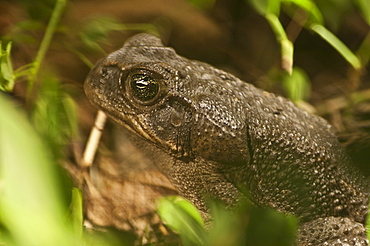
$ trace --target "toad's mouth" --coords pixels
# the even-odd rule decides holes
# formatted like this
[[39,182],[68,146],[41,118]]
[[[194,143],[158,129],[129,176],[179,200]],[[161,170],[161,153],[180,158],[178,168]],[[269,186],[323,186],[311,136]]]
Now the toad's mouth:
[[149,130],[145,128],[145,126],[140,123],[140,121],[139,117],[135,114],[131,114],[125,113],[127,114],[120,114],[118,117],[116,114],[109,112],[105,112],[107,115],[109,117],[122,126],[126,128],[130,131],[154,143],[157,143],[161,141],[153,134]]
[[117,114],[107,111],[103,112],[110,118],[114,121],[134,134],[139,136],[152,143],[158,147],[165,150],[170,152],[175,153],[178,151],[177,147],[170,147],[173,146],[173,145],[166,141],[159,138],[152,130],[141,123],[141,119],[143,116],[135,114],[129,114],[129,113],[117,115]]

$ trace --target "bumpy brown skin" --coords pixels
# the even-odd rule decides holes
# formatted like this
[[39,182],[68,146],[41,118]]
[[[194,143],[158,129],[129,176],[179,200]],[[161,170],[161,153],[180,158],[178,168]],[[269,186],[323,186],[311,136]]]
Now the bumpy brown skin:
[[[85,91],[89,99],[115,121],[149,141],[159,148],[148,153],[158,164],[159,169],[168,177],[181,194],[190,200],[206,215],[207,211],[203,196],[207,194],[222,201],[229,207],[235,206],[241,197],[247,196],[256,204],[274,208],[279,211],[296,215],[301,223],[297,244],[302,245],[367,245],[364,225],[367,214],[369,191],[363,177],[353,170],[347,156],[326,121],[299,109],[286,99],[263,91],[227,73],[204,63],[189,60],[177,55],[173,49],[164,46],[158,38],[145,34],[138,34],[125,43],[124,47],[97,62],[85,81]],[[137,75],[147,77],[155,86],[151,89],[147,89],[140,79],[138,88],[134,82]],[[143,88],[144,94],[137,93]]]

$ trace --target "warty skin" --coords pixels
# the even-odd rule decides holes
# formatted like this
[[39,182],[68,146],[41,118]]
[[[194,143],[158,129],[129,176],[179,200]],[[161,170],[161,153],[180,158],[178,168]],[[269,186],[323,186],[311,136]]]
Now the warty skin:
[[149,141],[156,148],[148,153],[155,160],[160,171],[165,174],[181,194],[195,204],[206,218],[208,211],[204,196],[209,195],[223,202],[226,207],[233,208],[241,198],[246,196],[257,205],[271,207],[281,212],[293,214],[299,218],[300,226],[297,245],[368,245],[364,227],[368,209],[369,195],[369,186],[361,175],[352,166],[343,148],[338,141],[329,124],[323,119],[299,109],[289,100],[261,90],[227,73],[202,62],[189,60],[176,54],[174,50],[164,46],[158,38],[147,34],[140,34],[133,37],[119,50],[98,61],[85,81],[85,92],[90,101],[120,125]]

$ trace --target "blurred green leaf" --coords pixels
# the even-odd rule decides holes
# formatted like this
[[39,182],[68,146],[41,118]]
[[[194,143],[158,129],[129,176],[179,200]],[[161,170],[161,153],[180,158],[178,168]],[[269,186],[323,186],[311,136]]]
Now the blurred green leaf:
[[250,213],[250,221],[246,229],[247,245],[252,246],[289,246],[294,245],[295,238],[297,233],[298,221],[295,217],[282,214],[273,209],[253,207]]
[[204,244],[206,233],[204,227],[203,222],[199,213],[195,206],[188,201],[178,196],[169,197],[163,198],[159,200],[158,213],[163,221],[167,225],[180,235],[181,238],[184,245],[200,245]]
[[72,191],[72,198],[70,206],[70,222],[74,230],[75,234],[81,237],[82,237],[83,233],[83,200],[81,191],[77,188],[73,188]]
[[39,94],[32,112],[32,120],[35,127],[45,138],[51,145],[56,153],[62,152],[63,148],[62,147],[74,137],[77,131],[77,123],[76,106],[72,98],[65,92],[61,89],[59,81],[51,74],[45,74],[42,80],[41,86],[39,88]]
[[356,56],[360,58],[362,63],[365,68],[368,63],[369,63],[370,57],[370,31],[369,31],[366,36],[361,45],[358,49],[356,53]]
[[93,51],[100,52],[104,54],[104,50],[100,47],[99,43],[107,42],[109,32],[116,30],[120,30],[124,27],[119,22],[119,21],[111,17],[104,16],[100,16],[95,18],[90,19],[85,22],[79,36],[85,47]]
[[330,27],[331,30],[339,30],[344,23],[345,19],[349,16],[352,11],[353,14],[353,11],[352,6],[353,8],[352,0],[328,0],[324,1],[315,1],[316,6],[317,5],[321,12],[325,20],[325,25],[326,27]]
[[318,24],[315,24],[310,27],[311,31],[312,30],[320,36],[341,54],[343,58],[353,66],[356,70],[360,70],[362,66],[361,62],[355,54],[340,40],[331,32],[323,26]]
[[69,228],[65,223],[65,208],[61,196],[61,188],[57,173],[57,165],[47,149],[24,115],[18,111],[8,98],[0,93],[0,110],[1,114],[0,121],[0,181],[1,185],[0,216],[0,222],[6,229],[9,234],[7,238],[12,241],[10,245],[25,246],[76,245],[82,245],[77,238],[72,238]]
[[254,8],[258,13],[264,16],[268,14],[272,14],[278,16],[279,16],[280,12],[280,0],[248,0]]
[[302,101],[306,101],[307,100],[310,93],[310,80],[306,73],[302,69],[295,67],[291,75],[285,75],[282,80],[283,87],[288,97],[294,102]]
[[211,209],[213,220],[212,229],[209,234],[205,245],[216,246],[231,246],[248,245],[245,243],[249,240],[246,234],[246,229],[250,221],[250,214],[252,210],[252,205],[249,203],[244,204],[240,209],[236,211],[232,211],[228,210],[220,204],[212,201],[211,205]]
[[312,0],[281,0],[282,3],[289,6],[289,5],[293,5],[302,9],[308,14],[307,19],[307,23],[311,23],[312,24],[314,23],[319,24],[323,24],[324,22],[323,17],[319,9]]
[[108,16],[99,16],[86,20],[81,29],[79,36],[80,39],[84,45],[84,47],[94,52],[99,52],[105,55],[105,52],[100,45],[105,43],[109,43],[109,33],[113,31],[132,30],[144,31],[156,34],[158,33],[156,27],[151,24],[126,24],[120,23],[120,21],[112,17]]
[[368,25],[370,25],[370,1],[368,0],[354,0],[355,4],[357,5],[361,12],[361,13],[363,16]]
[[297,219],[291,216],[287,216],[271,209],[255,207],[248,201],[244,201],[236,211],[230,211],[220,204],[212,203],[211,210],[214,223],[210,232],[205,245],[220,246],[288,246],[293,245],[297,229]]
[[12,91],[14,86],[15,81],[15,77],[16,77],[13,70],[13,66],[10,58],[11,48],[11,42],[9,42],[3,50],[2,43],[0,40],[0,90],[5,91]]

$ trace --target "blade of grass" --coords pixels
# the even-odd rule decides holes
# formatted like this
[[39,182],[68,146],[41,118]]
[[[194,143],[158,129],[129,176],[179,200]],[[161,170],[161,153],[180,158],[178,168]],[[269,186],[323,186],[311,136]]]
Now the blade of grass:
[[358,49],[356,53],[357,56],[360,57],[361,60],[364,67],[369,63],[370,57],[370,31],[369,31],[366,36],[361,45]]
[[35,82],[37,78],[40,67],[48,49],[54,33],[59,22],[65,7],[66,3],[67,0],[56,0],[56,4],[49,22],[43,39],[40,45],[38,52],[34,61],[33,62],[33,67],[30,71],[30,75],[28,89],[27,93],[28,95],[28,99],[30,98],[33,92],[34,88]]
[[323,26],[318,24],[315,24],[310,27],[311,31],[312,30],[316,33],[326,41],[340,53],[344,59],[348,61],[356,70],[360,70],[362,67],[361,61],[358,58],[347,46],[332,33],[327,29]]

